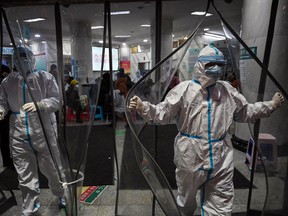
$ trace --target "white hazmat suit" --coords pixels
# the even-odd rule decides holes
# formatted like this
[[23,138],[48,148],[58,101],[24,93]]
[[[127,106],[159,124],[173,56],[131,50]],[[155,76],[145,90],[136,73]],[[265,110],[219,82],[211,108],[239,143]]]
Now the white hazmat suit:
[[31,215],[39,210],[40,205],[38,197],[40,192],[39,188],[38,173],[38,167],[43,174],[47,177],[52,193],[59,198],[63,196],[64,191],[59,181],[57,171],[53,162],[47,145],[36,109],[35,105],[27,88],[27,85],[22,75],[26,76],[26,79],[40,111],[49,142],[54,149],[57,149],[57,135],[56,131],[57,126],[56,119],[54,112],[59,109],[59,89],[55,79],[52,74],[42,71],[35,71],[31,68],[35,62],[33,54],[29,49],[22,47],[17,47],[20,58],[20,62],[16,57],[16,51],[14,54],[14,60],[17,70],[24,69],[24,73],[14,72],[10,73],[8,77],[4,79],[0,87],[0,118],[7,114],[9,108],[12,112],[10,119],[10,146],[13,158],[14,165],[18,174],[19,186],[22,193],[23,202],[22,211],[22,216]]
[[245,98],[233,87],[228,82],[222,81],[216,81],[220,78],[222,71],[221,67],[225,62],[223,54],[217,49],[210,46],[205,46],[200,52],[195,67],[193,80],[181,82],[169,92],[164,101],[156,105],[154,105],[146,101],[142,102],[140,98],[136,96],[131,98],[129,108],[137,110],[146,121],[162,124],[168,123],[176,117],[179,132],[175,139],[174,146],[174,162],[176,166],[176,180],[178,188],[177,202],[184,216],[192,216],[197,206],[196,197],[197,190],[201,188],[201,216],[218,216],[231,215],[234,194],[233,179],[233,148],[227,133],[233,119],[240,122],[250,122],[262,117],[267,117],[277,108],[283,103],[284,99],[280,93],[276,94],[271,101],[249,104]]

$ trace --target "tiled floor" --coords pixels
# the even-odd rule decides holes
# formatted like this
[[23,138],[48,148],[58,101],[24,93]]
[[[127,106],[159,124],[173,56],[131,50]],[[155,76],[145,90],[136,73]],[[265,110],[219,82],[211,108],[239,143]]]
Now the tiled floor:
[[[137,209],[137,211],[139,216],[151,215],[151,192],[144,190],[138,191],[126,190],[122,192],[121,190],[118,208],[118,215],[130,215],[131,209]],[[116,186],[108,186],[104,191],[92,205],[80,203],[79,215],[92,216],[111,216],[116,215],[115,210]],[[41,202],[41,207],[40,209],[41,215],[50,216],[65,215],[64,210],[59,210],[58,205],[58,201],[51,193],[49,189],[42,189],[40,198]],[[248,195],[248,189],[237,189],[235,192],[235,196],[233,212],[245,212]],[[264,201],[265,194],[264,181],[258,179],[262,178],[257,178],[255,184],[257,187],[256,191],[257,197],[253,197],[253,207],[261,209]],[[250,171],[244,163],[245,153],[235,150],[234,154],[235,162],[235,167],[244,175],[249,179]],[[123,147],[125,132],[125,122],[117,122],[117,130],[121,132],[117,134],[117,138],[118,158],[121,162],[121,150]],[[22,203],[20,191],[16,189],[15,193],[18,205],[13,207],[4,213],[3,216],[21,216],[21,203]],[[164,215],[161,209],[156,205],[155,215],[160,216]],[[1,158],[0,165],[0,172],[3,171],[2,162]],[[196,213],[199,214],[199,208]],[[122,167],[120,163],[118,167]]]

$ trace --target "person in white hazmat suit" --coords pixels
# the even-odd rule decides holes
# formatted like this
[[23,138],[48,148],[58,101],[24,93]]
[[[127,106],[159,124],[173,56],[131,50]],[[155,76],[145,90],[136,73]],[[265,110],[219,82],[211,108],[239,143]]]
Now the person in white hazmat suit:
[[201,188],[200,199],[202,216],[222,216],[231,215],[234,194],[233,177],[233,148],[229,138],[226,134],[233,120],[240,122],[252,122],[256,119],[269,116],[274,111],[284,102],[284,96],[280,93],[276,93],[273,97],[271,101],[262,102],[258,102],[251,104],[233,87],[228,82],[218,80],[223,72],[222,66],[226,63],[223,54],[216,48],[209,45],[201,50],[198,56],[198,61],[195,65],[194,76],[192,81],[184,81],[179,84],[170,91],[163,102],[154,105],[146,101],[142,102],[138,96],[134,96],[130,100],[129,108],[138,111],[145,120],[160,124],[166,124],[177,116],[177,125],[179,132],[175,139],[174,146],[174,162],[176,166],[176,179],[178,190],[177,203],[180,207],[181,212],[186,216],[192,216],[197,206],[196,197],[197,190]]
[[[40,203],[38,198],[40,193],[38,177],[38,167],[43,174],[47,177],[51,191],[55,196],[59,197],[59,206],[65,207],[64,191],[59,180],[57,171],[48,148],[36,109],[35,105],[29,92],[23,76],[26,76],[26,79],[38,106],[43,118],[44,127],[51,145],[57,148],[57,135],[56,131],[57,126],[56,119],[54,112],[59,109],[59,98],[60,100],[59,89],[56,80],[50,73],[43,71],[37,71],[33,69],[35,64],[35,59],[31,50],[22,46],[17,47],[20,58],[18,59],[15,49],[13,55],[14,61],[17,71],[10,73],[3,81],[0,86],[0,119],[3,119],[9,109],[13,112],[10,118],[10,146],[12,154],[14,166],[18,174],[19,187],[22,193],[23,202],[22,211],[22,216],[37,215],[39,212]],[[22,66],[24,71],[20,73]]]

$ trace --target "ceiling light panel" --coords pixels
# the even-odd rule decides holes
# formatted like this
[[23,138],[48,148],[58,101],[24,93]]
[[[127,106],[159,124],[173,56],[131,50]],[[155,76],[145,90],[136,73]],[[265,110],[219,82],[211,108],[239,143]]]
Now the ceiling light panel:
[[105,27],[103,26],[92,26],[91,29],[103,29]]
[[33,22],[37,22],[46,20],[46,18],[40,17],[38,18],[34,18],[23,20],[23,22],[29,23]]
[[112,15],[125,15],[130,14],[130,11],[115,11],[110,13]]
[[224,35],[221,35],[210,33],[205,32],[204,35],[207,36],[219,39],[225,40],[226,39]]
[[119,38],[130,38],[132,36],[130,35],[117,35],[114,37]]
[[141,27],[151,27],[151,25],[149,24],[142,24]]
[[205,12],[207,17],[208,16],[212,16],[214,14],[210,13],[207,12],[207,14],[206,12],[202,11],[201,11],[195,11],[190,14],[192,15],[197,15],[201,16],[205,15],[205,14]]

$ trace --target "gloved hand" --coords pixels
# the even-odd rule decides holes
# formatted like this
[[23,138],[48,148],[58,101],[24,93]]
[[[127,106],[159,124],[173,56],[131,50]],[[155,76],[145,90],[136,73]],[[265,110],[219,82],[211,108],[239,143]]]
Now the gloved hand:
[[273,97],[272,100],[274,108],[275,109],[279,108],[284,102],[284,98],[282,94],[280,92],[276,92]]
[[31,112],[35,112],[36,111],[36,107],[34,103],[35,102],[29,102],[31,103],[27,103],[22,106],[23,111],[27,112],[27,113]]
[[139,111],[141,112],[144,108],[144,105],[142,101],[139,97],[135,95],[136,96],[134,96],[130,99],[129,108],[130,109],[136,111],[134,110]]
[[0,120],[3,120],[4,118],[4,109],[2,108],[0,108]]

